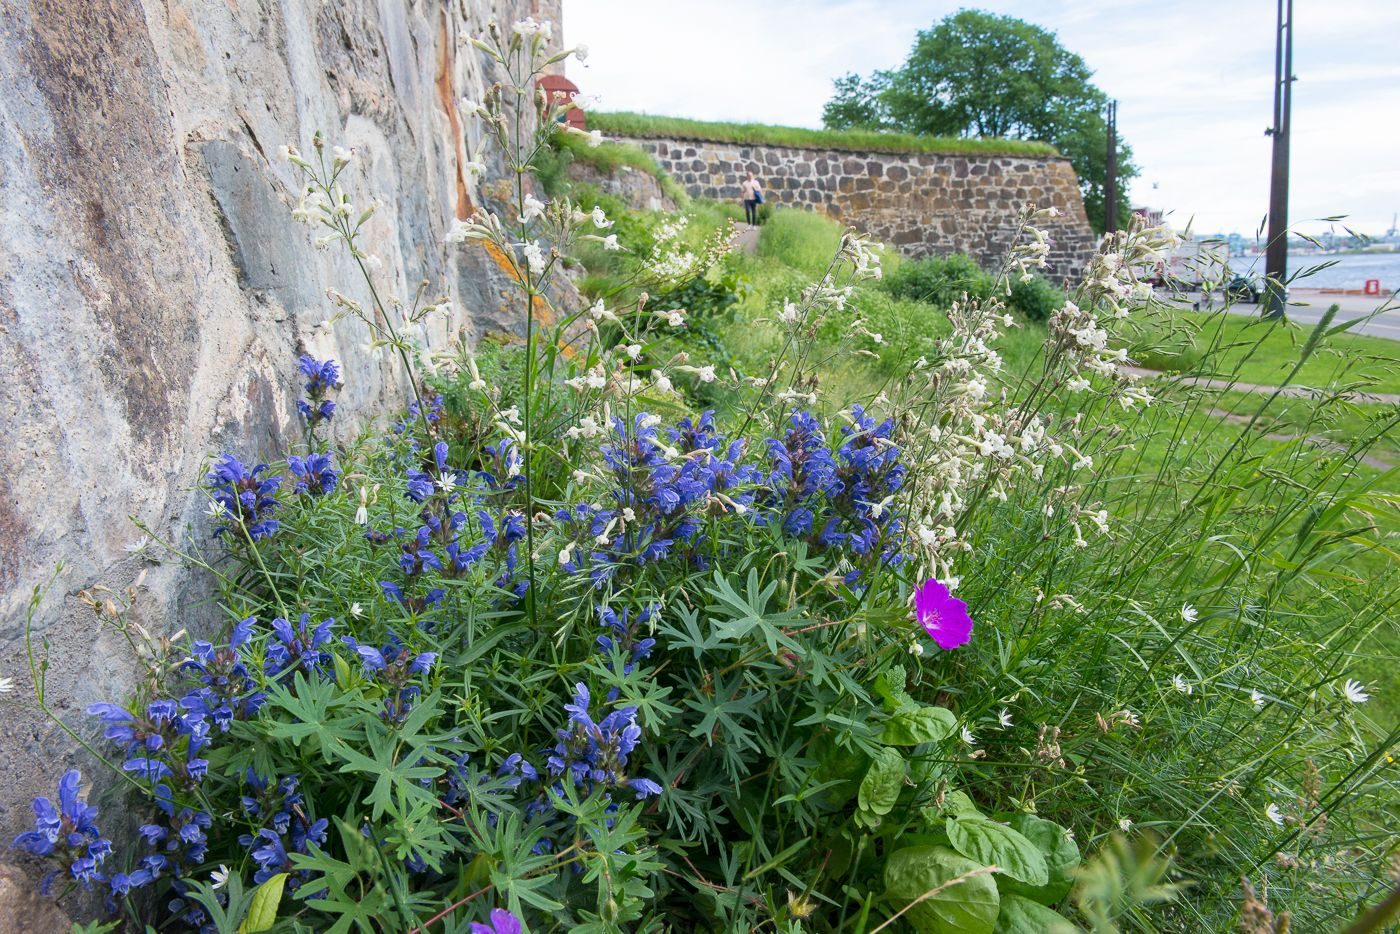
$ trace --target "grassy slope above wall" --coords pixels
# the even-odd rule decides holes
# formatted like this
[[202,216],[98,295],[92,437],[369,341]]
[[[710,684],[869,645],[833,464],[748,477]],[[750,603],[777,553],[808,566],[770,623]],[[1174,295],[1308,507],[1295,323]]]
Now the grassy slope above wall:
[[946,154],[1046,156],[1060,155],[1055,148],[1045,143],[1025,140],[946,138],[882,132],[822,130],[751,123],[713,122],[626,112],[594,112],[588,114],[588,126],[607,135],[646,138],[688,139],[841,151],[918,152]]

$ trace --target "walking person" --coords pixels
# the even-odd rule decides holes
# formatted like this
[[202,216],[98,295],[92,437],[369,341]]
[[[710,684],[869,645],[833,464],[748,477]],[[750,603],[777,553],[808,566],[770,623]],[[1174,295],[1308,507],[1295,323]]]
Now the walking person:
[[754,173],[750,171],[741,185],[741,195],[745,211],[746,222],[752,227],[757,226],[758,222],[758,207],[762,202],[761,184],[755,178]]

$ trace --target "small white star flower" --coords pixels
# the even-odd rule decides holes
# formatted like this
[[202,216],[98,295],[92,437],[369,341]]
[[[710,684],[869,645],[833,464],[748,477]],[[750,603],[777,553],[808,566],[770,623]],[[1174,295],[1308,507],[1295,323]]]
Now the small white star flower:
[[227,513],[225,506],[221,503],[217,501],[211,500],[206,511],[209,516],[216,519],[221,519],[225,517]]
[[363,615],[363,606],[358,602],[353,602],[349,611],[351,616],[357,618]]
[[921,657],[924,653],[924,647],[919,641],[915,641],[910,644],[909,650],[910,654],[916,657]]
[[963,726],[961,730],[960,737],[963,743],[970,746],[976,745],[977,741],[975,736],[971,731],[968,726]]
[[1251,690],[1250,695],[1251,702],[1255,708],[1262,709],[1266,704],[1266,698],[1257,690]]
[[1174,689],[1185,695],[1191,695],[1194,690],[1193,685],[1186,681],[1182,675],[1178,674],[1173,676],[1171,682]]
[[1344,684],[1342,690],[1344,696],[1350,703],[1357,704],[1365,703],[1370,697],[1363,684],[1349,678]]
[[1180,611],[1180,615],[1183,621],[1189,624],[1197,621],[1198,617],[1198,612],[1195,607],[1188,603],[1184,603]]
[[8,694],[14,692],[14,682],[12,677],[0,677],[0,694]]
[[1127,832],[1131,829],[1133,822],[1127,818],[1121,818],[1118,822],[1118,827],[1120,831]]
[[1271,802],[1265,809],[1265,817],[1270,821],[1279,827],[1283,827],[1285,822],[1281,811],[1277,804]]
[[1009,728],[1012,724],[1012,718],[1008,709],[1004,708],[998,713],[998,721],[1001,728]]
[[216,890],[225,886],[228,881],[230,874],[229,868],[225,864],[220,864],[219,867],[211,872],[212,889]]

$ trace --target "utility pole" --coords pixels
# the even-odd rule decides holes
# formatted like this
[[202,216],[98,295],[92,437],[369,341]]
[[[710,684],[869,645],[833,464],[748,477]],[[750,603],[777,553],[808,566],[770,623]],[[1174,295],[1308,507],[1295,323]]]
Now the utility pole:
[[1111,235],[1117,233],[1117,133],[1116,126],[1117,104],[1116,100],[1109,100],[1107,107],[1107,143],[1106,170],[1104,192],[1105,220],[1105,233]]
[[1266,282],[1264,316],[1268,318],[1283,318],[1285,306],[1284,283],[1287,277],[1287,246],[1289,167],[1289,140],[1291,128],[1291,84],[1295,79],[1292,74],[1293,14],[1293,0],[1278,0],[1273,126],[1265,132],[1272,137],[1272,165],[1268,239],[1266,245]]

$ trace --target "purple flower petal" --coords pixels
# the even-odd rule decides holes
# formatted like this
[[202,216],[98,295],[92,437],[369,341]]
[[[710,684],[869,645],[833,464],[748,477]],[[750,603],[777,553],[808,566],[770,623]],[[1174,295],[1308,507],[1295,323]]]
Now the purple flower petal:
[[928,579],[915,594],[916,617],[936,644],[943,650],[950,650],[968,643],[974,625],[964,602],[952,596],[946,587],[935,579]]

